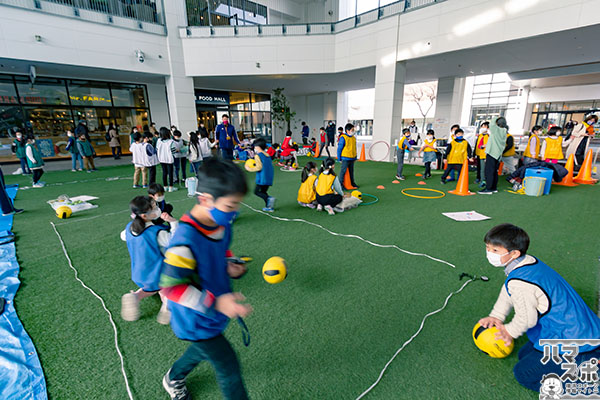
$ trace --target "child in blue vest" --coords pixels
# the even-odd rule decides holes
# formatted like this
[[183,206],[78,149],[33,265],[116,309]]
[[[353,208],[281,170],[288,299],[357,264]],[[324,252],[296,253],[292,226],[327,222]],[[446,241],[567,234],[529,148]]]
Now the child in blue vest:
[[259,138],[254,141],[253,145],[255,153],[254,159],[256,163],[256,168],[245,167],[249,172],[257,172],[256,179],[255,195],[264,200],[265,204],[263,211],[268,212],[274,212],[275,197],[269,196],[267,192],[269,187],[273,185],[274,171],[271,158],[266,151],[267,147],[266,141],[262,138]]
[[172,216],[173,209],[173,205],[166,203],[165,198],[165,190],[162,184],[154,183],[149,186],[148,191],[148,195],[154,200],[161,211],[161,214],[166,213]]
[[[172,225],[169,233],[169,226],[156,224],[152,222],[161,217],[161,212],[154,200],[147,196],[137,196],[131,201],[130,206],[134,219],[129,223],[121,234],[121,239],[126,241],[131,260],[131,267],[132,279],[139,288],[136,292],[132,291],[122,296],[122,302],[121,317],[127,321],[136,321],[140,317],[139,301],[145,298],[159,293],[159,282],[164,254],[171,238],[177,227],[177,220],[163,213],[163,217]],[[157,318],[158,322],[165,325],[169,323],[170,316],[166,299],[161,296],[163,303]]]
[[[508,345],[515,339],[526,333],[530,341],[520,349],[518,356],[519,360],[514,368],[514,376],[520,384],[534,391],[539,391],[544,375],[553,373],[563,375],[562,367],[551,360],[544,365],[541,361],[544,356],[544,347],[539,343],[539,339],[600,339],[600,320],[571,286],[558,273],[536,258],[527,254],[530,240],[526,232],[519,227],[509,224],[502,224],[491,229],[484,238],[488,260],[494,267],[502,267],[507,277],[492,311],[489,316],[478,321],[482,327],[495,326],[499,331],[496,335],[496,339],[501,339]],[[597,346],[581,345],[575,363],[580,364],[593,358],[600,359],[600,350]],[[514,307],[514,315],[510,323],[504,324],[505,319]]]
[[185,383],[186,376],[202,361],[208,361],[215,370],[218,383],[224,398],[243,400],[248,398],[241,374],[239,363],[233,348],[223,335],[230,318],[246,317],[252,310],[249,305],[238,303],[245,298],[239,293],[233,293],[230,280],[239,278],[246,273],[246,266],[227,260],[234,256],[229,249],[232,237],[232,225],[247,189],[245,175],[241,169],[233,163],[211,157],[203,162],[198,171],[197,203],[188,214],[184,215],[166,253],[160,284],[162,292],[169,300],[169,308],[171,312],[171,327],[178,338],[190,342],[189,347],[163,377],[163,386],[172,399],[191,399]]

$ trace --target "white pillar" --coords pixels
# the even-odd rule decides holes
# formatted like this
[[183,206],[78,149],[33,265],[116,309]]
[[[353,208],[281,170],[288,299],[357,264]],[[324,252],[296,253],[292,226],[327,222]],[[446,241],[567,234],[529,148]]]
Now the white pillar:
[[433,127],[436,133],[436,137],[441,138],[448,138],[449,132],[451,126],[460,122],[464,97],[465,85],[465,78],[448,77],[438,79],[435,120]]
[[[376,65],[374,115],[373,142],[380,141],[384,141],[392,146],[399,138],[401,133],[402,119],[402,112],[404,89],[406,74],[406,62],[393,62],[387,66],[381,63]],[[374,159],[381,159],[384,155],[384,146],[378,146],[372,150]],[[390,148],[387,159],[390,161],[394,158],[394,151]]]
[[336,131],[339,126],[344,127],[348,122],[348,93],[345,91],[337,91],[337,97],[336,114],[335,118],[336,122]]
[[197,129],[197,118],[195,102],[194,85],[193,78],[187,77],[185,72],[184,57],[182,46],[182,42],[178,36],[178,28],[181,17],[181,12],[185,13],[185,8],[180,7],[179,1],[165,1],[165,14],[167,29],[168,58],[170,69],[170,75],[165,78],[169,108],[170,124],[177,126],[180,131],[186,135],[190,131]]

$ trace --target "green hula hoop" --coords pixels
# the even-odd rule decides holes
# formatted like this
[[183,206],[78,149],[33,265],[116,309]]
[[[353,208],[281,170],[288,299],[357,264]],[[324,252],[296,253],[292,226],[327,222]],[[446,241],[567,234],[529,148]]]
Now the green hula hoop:
[[369,194],[363,193],[362,195],[364,199],[365,196],[375,199],[369,202],[363,202],[358,205],[363,206],[365,206],[374,204],[378,202],[379,200],[376,196]]
[[[445,197],[446,194],[443,192],[438,190],[425,188],[406,188],[401,190],[401,193],[409,197],[417,198],[422,199],[437,199]],[[420,196],[407,193],[404,191],[413,191],[416,190],[427,191],[432,192],[440,194],[437,196],[433,196],[429,197],[425,196]]]

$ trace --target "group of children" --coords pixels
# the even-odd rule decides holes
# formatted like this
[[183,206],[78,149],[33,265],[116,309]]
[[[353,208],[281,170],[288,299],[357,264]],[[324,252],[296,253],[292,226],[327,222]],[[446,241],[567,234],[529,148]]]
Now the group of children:
[[[212,156],[212,149],[217,144],[209,142],[207,131],[189,132],[189,142],[182,139],[182,133],[173,126],[171,130],[162,126],[158,131],[158,139],[149,131],[142,134],[136,131],[132,133],[130,151],[132,155],[132,162],[135,169],[133,181],[133,188],[145,188],[156,182],[156,166],[160,164],[162,171],[162,183],[168,193],[179,189],[173,185],[185,181],[187,177],[187,161],[190,160],[190,169],[195,176],[202,161]],[[179,178],[181,170],[181,181]]]

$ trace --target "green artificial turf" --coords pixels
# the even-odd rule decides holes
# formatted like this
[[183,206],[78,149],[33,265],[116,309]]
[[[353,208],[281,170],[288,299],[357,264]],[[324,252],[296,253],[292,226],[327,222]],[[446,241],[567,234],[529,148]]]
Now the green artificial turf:
[[[404,254],[395,249],[374,247],[355,239],[334,236],[304,223],[277,221],[243,207],[234,228],[233,251],[254,258],[244,279],[234,282],[235,290],[242,291],[256,311],[246,319],[252,336],[250,348],[243,347],[239,325],[233,322],[225,333],[239,354],[248,391],[253,399],[354,399],[373,383],[392,354],[417,330],[424,315],[440,307],[449,293],[463,285],[458,276],[463,272],[491,277],[489,282],[475,281],[451,299],[446,309],[428,319],[421,334],[401,352],[367,399],[535,399],[538,395],[519,386],[511,375],[518,351],[503,360],[492,359],[476,349],[470,335],[475,322],[490,312],[504,279],[503,271],[487,264],[482,237],[494,225],[509,221],[526,229],[533,240],[529,251],[560,272],[595,311],[598,282],[598,231],[595,204],[600,188],[583,185],[575,188],[553,187],[550,196],[535,198],[507,193],[508,185],[501,177],[500,193],[492,196],[447,196],[437,200],[414,199],[400,194],[401,188],[416,187],[421,166],[405,166],[407,180],[398,185],[391,183],[396,168],[393,164],[367,162],[356,165],[356,179],[364,193],[376,195],[380,201],[333,217],[296,205],[300,174],[276,170],[275,184],[269,193],[277,197],[275,216],[307,219],[338,233],[355,234],[380,244],[393,244],[413,252],[426,253],[456,265],[456,269],[430,259]],[[102,168],[98,173],[49,172],[43,176],[49,187],[19,191],[16,205],[27,210],[14,220],[22,284],[16,298],[17,312],[38,350],[51,399],[123,399],[127,397],[113,340],[113,330],[99,302],[75,280],[50,223],[55,222],[81,279],[104,298],[116,321],[127,374],[136,399],[167,399],[160,384],[163,374],[188,346],[174,336],[170,328],[156,323],[160,300],[154,297],[141,302],[142,318],[131,324],[120,319],[120,297],[132,288],[128,250],[118,235],[129,220],[128,201],[144,191],[131,188],[131,179],[109,180],[105,178],[132,176],[131,166]],[[46,201],[62,195],[98,195],[98,208],[73,215],[69,220],[58,220]],[[188,386],[197,399],[219,399],[220,395],[211,366],[202,364],[188,378]],[[263,262],[275,254],[286,259],[290,270],[286,282],[269,286],[260,276]],[[194,204],[184,189],[166,195],[178,218]],[[440,213],[472,210],[491,216],[491,220],[479,222],[455,222]],[[449,191],[455,184],[440,185],[438,171],[425,187]],[[246,203],[257,208],[264,207],[260,199],[249,193]],[[7,182],[31,185],[27,178],[8,176]],[[527,340],[518,339],[517,349]]]

